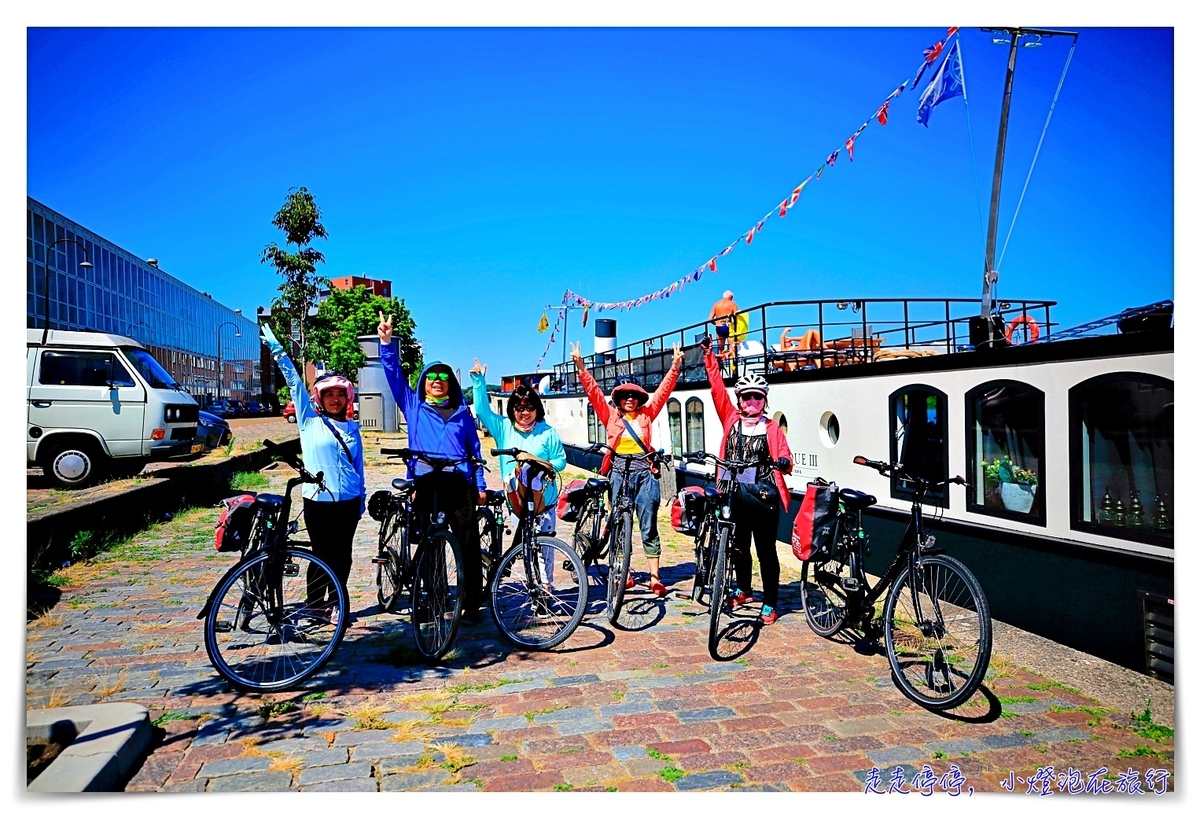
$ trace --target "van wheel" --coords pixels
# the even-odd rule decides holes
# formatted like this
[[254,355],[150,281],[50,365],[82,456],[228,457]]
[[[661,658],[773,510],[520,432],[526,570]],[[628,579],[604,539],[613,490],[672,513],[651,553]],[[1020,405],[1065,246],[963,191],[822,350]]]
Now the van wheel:
[[81,487],[95,481],[99,477],[105,457],[94,444],[81,441],[66,441],[50,445],[41,459],[43,473],[51,482],[60,487],[71,488]]

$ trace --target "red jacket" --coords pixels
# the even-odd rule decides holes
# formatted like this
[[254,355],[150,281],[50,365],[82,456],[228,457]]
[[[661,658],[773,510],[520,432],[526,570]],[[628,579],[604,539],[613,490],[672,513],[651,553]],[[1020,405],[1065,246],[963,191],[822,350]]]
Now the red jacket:
[[[705,355],[704,361],[713,400],[723,428],[722,437],[722,446],[728,438],[733,425],[740,420],[740,412],[731,400],[725,385],[716,356],[710,348]],[[777,422],[768,418],[766,421],[768,449],[770,456],[776,460],[783,457],[792,462],[792,455],[784,432]],[[783,472],[777,469],[774,472],[775,483],[779,491],[783,511],[787,511],[789,507],[790,494],[783,478]],[[791,465],[785,472],[790,473]]]
[[[586,367],[579,367],[580,382],[598,418],[605,428],[608,446],[615,448],[626,431],[622,413],[608,403],[607,398],[594,378]],[[649,448],[653,449],[651,438],[651,424],[664,407],[679,378],[679,370],[672,366],[646,404],[640,407],[632,423],[641,439]],[[607,475],[612,467],[612,452],[605,452],[601,465],[601,474]]]

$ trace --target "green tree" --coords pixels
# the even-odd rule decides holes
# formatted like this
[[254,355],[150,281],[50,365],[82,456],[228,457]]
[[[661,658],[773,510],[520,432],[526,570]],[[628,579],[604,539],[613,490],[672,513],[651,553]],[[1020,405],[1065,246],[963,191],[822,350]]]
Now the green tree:
[[[327,238],[327,233],[320,221],[321,213],[312,195],[303,187],[291,189],[282,206],[271,223],[286,234],[285,249],[272,242],[263,249],[260,256],[260,262],[271,264],[283,280],[278,288],[281,294],[272,305],[272,328],[281,340],[291,336],[291,329],[294,324],[298,330],[300,350],[299,371],[304,372],[308,339],[308,319],[321,285],[328,282],[316,274],[316,264],[325,262],[324,254],[310,246],[315,238]],[[295,252],[287,249],[294,246]]]
[[361,285],[348,290],[333,289],[327,299],[320,304],[310,326],[309,343],[306,352],[310,359],[323,361],[329,369],[344,374],[357,382],[357,371],[366,362],[357,339],[359,335],[375,335],[379,320],[379,312],[393,316],[393,337],[398,343],[398,350],[403,371],[410,378],[423,367],[421,346],[415,335],[416,325],[402,299],[386,298],[371,293]]

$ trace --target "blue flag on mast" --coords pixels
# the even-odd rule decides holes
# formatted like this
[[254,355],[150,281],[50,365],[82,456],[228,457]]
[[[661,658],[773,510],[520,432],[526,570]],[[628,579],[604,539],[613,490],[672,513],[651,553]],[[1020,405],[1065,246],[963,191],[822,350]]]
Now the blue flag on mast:
[[917,114],[918,122],[927,127],[932,109],[945,100],[964,94],[964,84],[962,67],[957,40],[947,53],[946,57],[930,82],[920,96]]

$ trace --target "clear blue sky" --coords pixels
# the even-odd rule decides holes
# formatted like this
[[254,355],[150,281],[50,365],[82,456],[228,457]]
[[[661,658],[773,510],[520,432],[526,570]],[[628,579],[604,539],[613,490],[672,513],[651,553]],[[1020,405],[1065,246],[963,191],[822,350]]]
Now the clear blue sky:
[[[946,30],[935,28],[625,29],[471,29],[29,28],[27,194],[248,315],[274,298],[277,278],[257,260],[263,245],[283,238],[269,223],[291,187],[305,185],[316,197],[329,233],[322,274],[388,278],[413,313],[427,355],[466,368],[477,355],[495,373],[531,370],[549,340],[535,331],[545,304],[557,303],[567,287],[595,301],[634,299],[684,276],[750,228],[864,122]],[[917,94],[909,90],[893,102],[887,127],[871,124],[858,140],[853,164],[844,153],[784,219],[772,218],[750,248],[742,244],[684,293],[615,316],[622,344],[700,320],[726,287],[743,307],[775,299],[914,296],[979,297],[986,216],[1007,48],[973,27],[960,31],[968,95],[938,106],[927,129],[916,123]],[[1174,36],[1171,30],[1076,28],[1081,35],[1000,271],[1000,297],[1058,300],[1057,320],[1070,325],[1174,295]],[[1002,245],[1069,49],[1069,37],[1019,51],[1001,217]],[[570,338],[591,340],[574,313]]]

